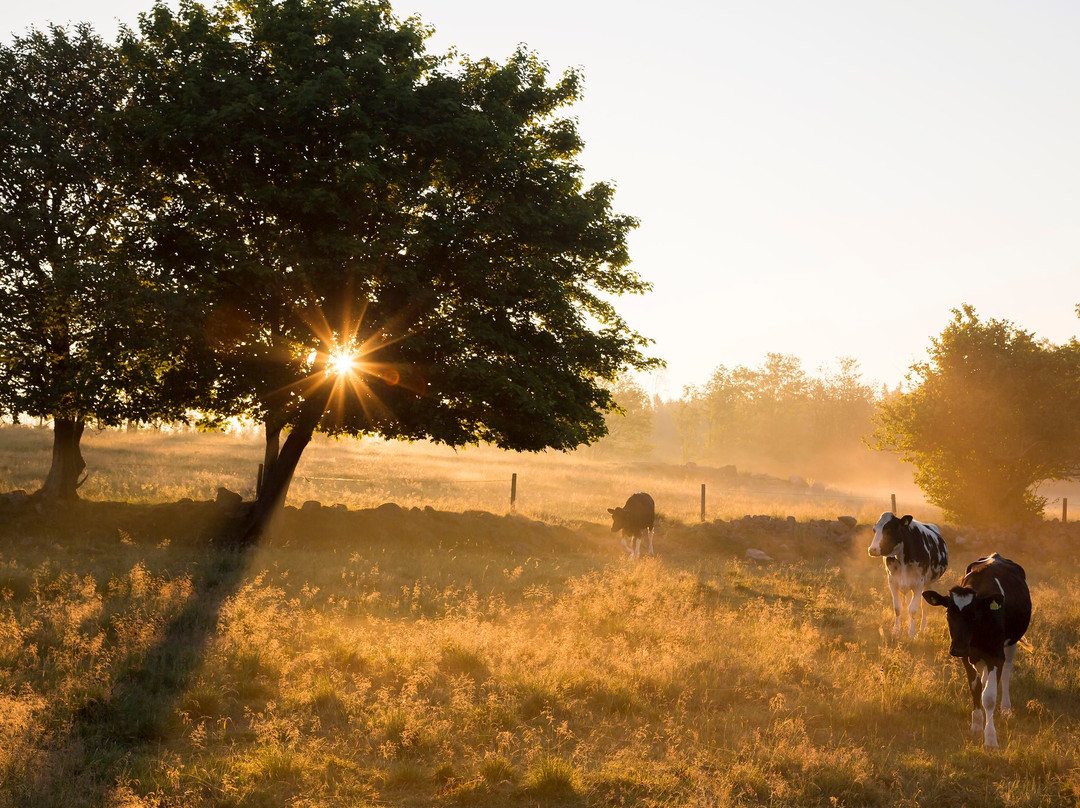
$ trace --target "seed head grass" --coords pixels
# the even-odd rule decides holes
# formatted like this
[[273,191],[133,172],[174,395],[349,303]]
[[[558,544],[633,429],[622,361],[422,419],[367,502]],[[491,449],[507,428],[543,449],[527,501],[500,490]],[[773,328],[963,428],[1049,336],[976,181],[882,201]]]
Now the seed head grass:
[[[942,589],[956,582],[966,561],[997,548],[1025,564],[1032,587],[1035,617],[1012,681],[1014,716],[996,716],[1001,749],[987,752],[970,734],[970,702],[960,665],[948,656],[944,615],[932,611],[927,631],[915,639],[891,637],[892,612],[881,562],[866,556],[864,531],[840,540],[777,521],[772,534],[740,523],[670,524],[657,541],[658,556],[629,562],[604,520],[554,519],[437,508],[288,512],[265,542],[247,551],[228,550],[205,538],[215,508],[83,503],[60,515],[12,519],[0,526],[0,808],[66,805],[163,806],[394,805],[561,806],[1022,806],[1075,804],[1080,798],[1080,681],[1080,578],[1069,573],[1069,533],[1030,533],[1002,547],[982,547],[977,536],[958,548]],[[778,560],[765,564],[744,557],[751,546],[766,546]]]

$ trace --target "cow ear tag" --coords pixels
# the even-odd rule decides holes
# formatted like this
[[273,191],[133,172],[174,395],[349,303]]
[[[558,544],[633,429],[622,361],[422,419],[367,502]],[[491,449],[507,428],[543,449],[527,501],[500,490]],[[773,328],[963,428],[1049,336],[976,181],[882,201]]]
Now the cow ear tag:
[[990,609],[993,610],[997,610],[1001,609],[1001,604],[995,601],[992,601],[990,605]]

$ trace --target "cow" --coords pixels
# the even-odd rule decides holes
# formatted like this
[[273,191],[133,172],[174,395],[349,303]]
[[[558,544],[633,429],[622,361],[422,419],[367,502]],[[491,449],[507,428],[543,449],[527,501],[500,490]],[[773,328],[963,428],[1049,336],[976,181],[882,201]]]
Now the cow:
[[922,592],[923,599],[930,605],[945,607],[951,640],[950,654],[962,659],[973,701],[971,732],[976,735],[982,732],[985,747],[998,746],[993,714],[999,690],[1002,715],[1008,716],[1012,711],[1009,687],[1017,645],[1029,626],[1032,607],[1024,570],[1020,565],[995,553],[970,564],[960,585],[952,588],[946,596],[932,590]]
[[639,492],[630,496],[623,507],[609,508],[608,512],[613,518],[612,532],[619,532],[623,534],[622,543],[633,560],[639,557],[644,534],[648,536],[648,553],[653,554],[653,540],[655,521],[655,506],[653,498],[647,493]]
[[[915,521],[910,514],[899,518],[890,512],[884,512],[875,525],[873,541],[868,549],[868,555],[884,558],[895,617],[892,633],[898,635],[901,629],[902,592],[910,592],[908,632],[911,637],[916,637],[916,616],[922,605],[919,594],[942,576],[948,567],[948,550],[938,526]],[[926,630],[927,611],[922,609],[920,630]]]

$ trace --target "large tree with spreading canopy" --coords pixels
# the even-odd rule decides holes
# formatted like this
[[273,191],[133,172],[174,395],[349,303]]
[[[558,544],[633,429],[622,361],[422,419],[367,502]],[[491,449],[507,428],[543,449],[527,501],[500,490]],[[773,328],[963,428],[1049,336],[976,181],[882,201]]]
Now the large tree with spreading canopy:
[[254,539],[286,492],[300,456],[315,431],[441,441],[455,446],[481,441],[518,450],[568,449],[604,435],[604,413],[614,406],[609,383],[628,368],[648,368],[644,339],[628,327],[610,303],[614,295],[644,292],[648,285],[628,268],[627,235],[636,221],[612,211],[613,188],[606,183],[585,184],[578,159],[583,145],[572,119],[562,112],[580,96],[581,78],[573,70],[552,82],[546,64],[524,49],[502,62],[433,56],[424,50],[428,32],[417,20],[397,20],[386,2],[358,0],[243,0],[210,8],[187,1],[175,12],[161,3],[142,18],[139,35],[131,34],[125,50],[140,75],[138,114],[145,159],[172,188],[158,250],[162,261],[205,269],[199,284],[206,306],[207,383],[200,407],[217,415],[254,414],[267,426],[266,478],[244,536]]

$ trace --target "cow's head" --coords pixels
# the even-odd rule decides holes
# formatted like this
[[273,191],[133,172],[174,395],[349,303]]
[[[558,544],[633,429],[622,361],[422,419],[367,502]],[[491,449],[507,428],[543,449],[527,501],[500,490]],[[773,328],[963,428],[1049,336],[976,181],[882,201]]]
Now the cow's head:
[[623,507],[617,507],[607,509],[613,520],[612,532],[616,532],[623,529],[627,526],[625,522],[625,511]]
[[868,551],[868,555],[876,557],[887,557],[893,554],[896,548],[901,542],[900,531],[911,523],[913,518],[910,514],[899,518],[890,512],[884,512],[874,527],[874,536]]
[[929,604],[946,608],[948,625],[951,639],[950,654],[957,657],[968,657],[971,653],[972,640],[977,636],[997,638],[1004,635],[1003,595],[978,595],[974,589],[956,585],[946,596],[932,590],[923,591],[922,597]]

